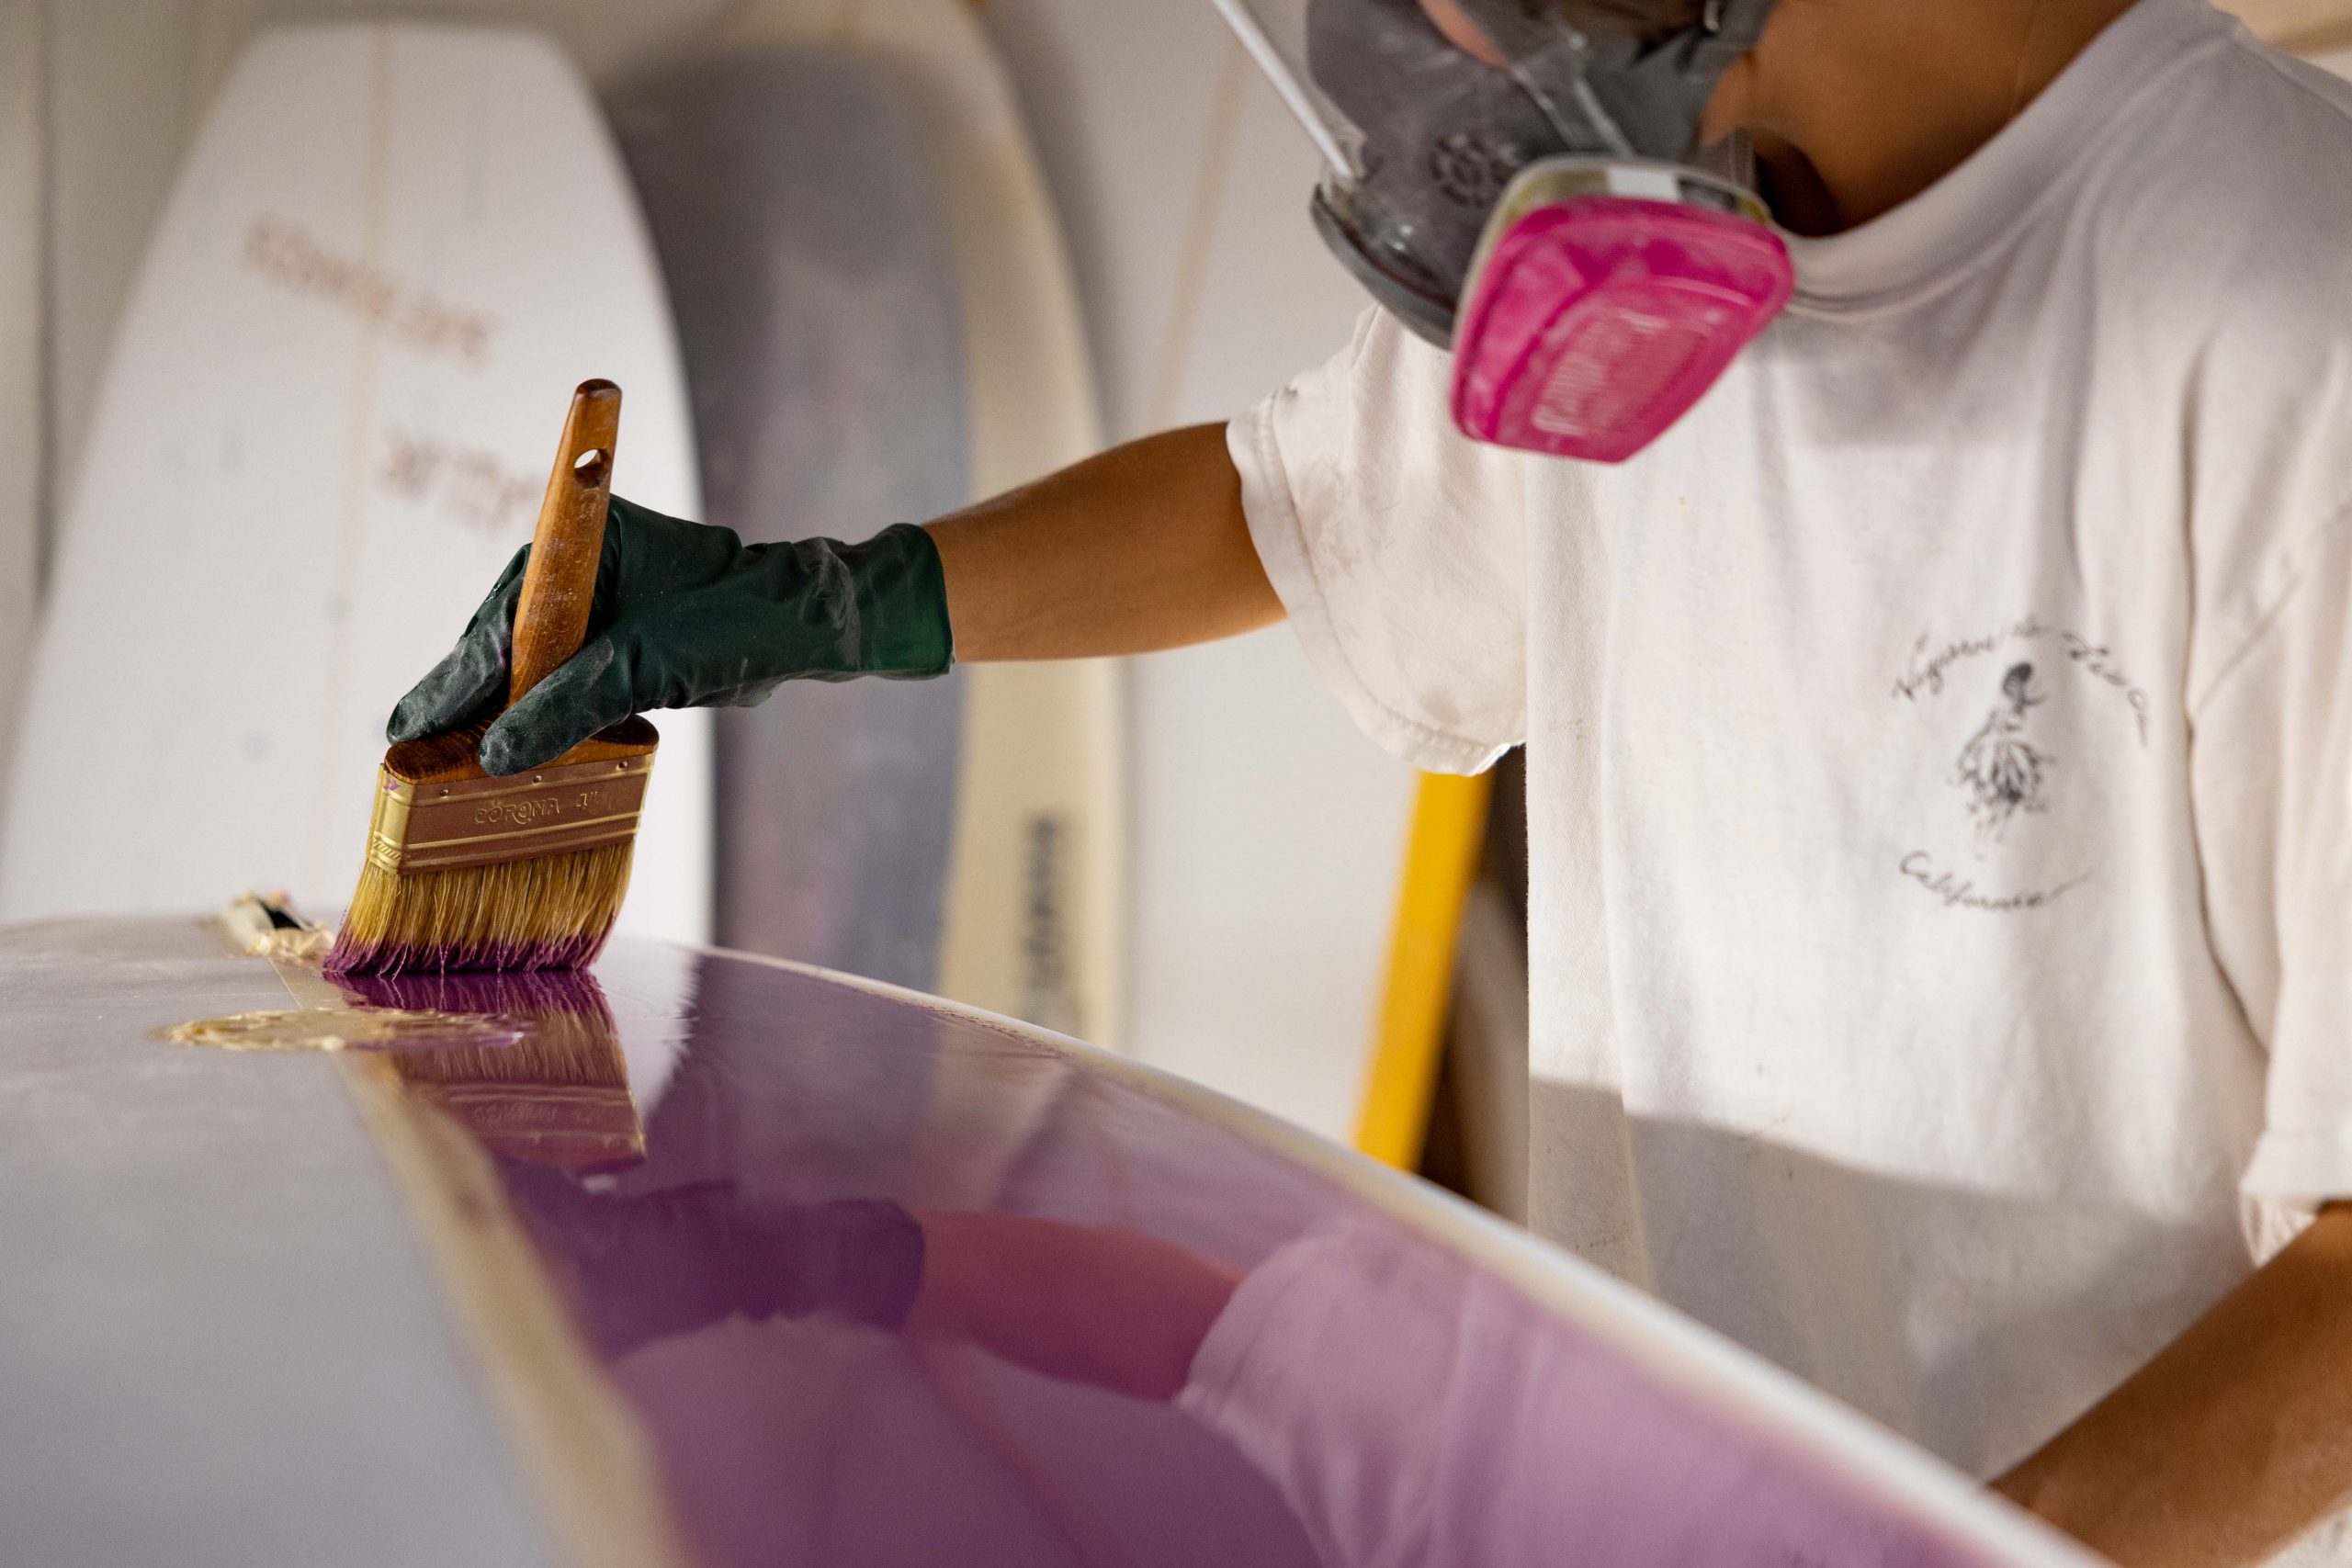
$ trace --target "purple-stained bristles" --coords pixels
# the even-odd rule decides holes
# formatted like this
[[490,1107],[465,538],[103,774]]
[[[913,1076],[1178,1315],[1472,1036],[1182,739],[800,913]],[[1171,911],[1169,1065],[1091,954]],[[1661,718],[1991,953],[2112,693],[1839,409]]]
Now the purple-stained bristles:
[[330,975],[357,976],[494,972],[571,971],[587,966],[601,952],[605,938],[582,936],[554,942],[439,945],[386,941],[367,943],[353,939],[347,928],[339,934],[323,966]]

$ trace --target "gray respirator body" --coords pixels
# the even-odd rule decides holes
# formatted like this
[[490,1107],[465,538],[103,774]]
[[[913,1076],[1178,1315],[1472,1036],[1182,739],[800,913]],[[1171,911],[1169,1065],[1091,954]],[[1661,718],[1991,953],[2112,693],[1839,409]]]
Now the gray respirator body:
[[1724,71],[1759,39],[1775,0],[1711,0],[1696,25],[1653,34],[1575,25],[1566,6],[1538,0],[1456,0],[1504,63],[1491,65],[1447,41],[1416,0],[1215,0],[1323,153],[1326,170],[1310,203],[1314,225],[1377,302],[1419,335],[1455,354],[1455,421],[1476,438],[1559,455],[1615,461],[1643,447],[1692,403],[1785,303],[1794,281],[1785,248],[1735,161],[1696,148],[1699,122]]

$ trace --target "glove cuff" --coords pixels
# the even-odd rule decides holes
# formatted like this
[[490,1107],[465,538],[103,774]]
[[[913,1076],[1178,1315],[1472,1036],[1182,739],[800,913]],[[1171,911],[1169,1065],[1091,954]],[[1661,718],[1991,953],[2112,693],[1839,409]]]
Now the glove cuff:
[[897,524],[861,545],[842,547],[839,554],[851,570],[858,615],[858,673],[897,679],[921,679],[944,674],[953,663],[953,638],[943,566],[936,546],[927,530],[912,524]]

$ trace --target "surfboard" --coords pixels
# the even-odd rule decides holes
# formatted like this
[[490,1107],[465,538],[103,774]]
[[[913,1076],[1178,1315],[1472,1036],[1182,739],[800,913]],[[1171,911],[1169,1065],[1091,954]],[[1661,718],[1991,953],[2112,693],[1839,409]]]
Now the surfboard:
[[37,586],[40,581],[47,433],[43,339],[48,237],[42,222],[45,176],[42,28],[38,15],[13,12],[0,17],[0,789],[4,789],[17,707],[37,619]]
[[[1091,453],[1101,443],[1094,397],[1075,294],[1055,216],[1006,82],[973,16],[956,0],[760,0],[688,68],[723,70],[728,57],[788,49],[847,62],[872,85],[857,123],[879,129],[891,115],[902,115],[934,205],[921,218],[896,194],[887,210],[904,216],[910,250],[922,251],[943,236],[961,376],[964,466],[957,500],[997,494]],[[1124,1033],[1125,816],[1119,671],[1114,662],[968,666],[958,692],[960,731],[936,942],[935,988],[945,995],[1113,1043]],[[899,823],[937,797],[910,792],[894,803],[868,798],[862,809]],[[847,142],[820,139],[810,149],[769,148],[769,157],[841,159]],[[797,718],[828,700],[815,694],[793,699]],[[904,688],[854,700],[908,703]],[[919,466],[944,457],[916,443]],[[898,518],[867,517],[866,531]]]
[[[890,521],[936,517],[970,498],[968,396],[953,259],[937,194],[908,108],[872,63],[839,50],[774,44],[667,66],[608,88],[604,96],[669,282],[695,412],[707,520],[757,542],[817,536],[862,540]],[[938,986],[968,670],[930,682],[786,682],[759,706],[715,714],[715,940],[726,947],[800,959],[921,988]]]
[[[244,956],[190,919],[56,920],[0,930],[0,1230],[37,1239],[0,1281],[0,1404],[27,1416],[0,1471],[0,1556],[44,1562],[57,1543],[124,1568],[182,1562],[196,1538],[248,1564],[536,1562],[732,1568],[815,1553],[834,1562],[966,1561],[1326,1568],[1356,1562],[1807,1562],[1848,1568],[2090,1568],[2091,1559],[1957,1472],[1656,1301],[1421,1182],[1154,1068],[995,1014],[803,965],[619,938],[579,987],[567,1020],[493,1010],[533,1073],[497,1072],[498,1120],[451,1111],[470,1068],[422,1069],[363,1050],[252,1054],[163,1042],[160,1026],[271,1009],[335,1026],[350,1002],[297,960]],[[575,1114],[582,1075],[560,1070],[574,1050],[620,1061],[643,1141],[634,1163],[587,1177],[502,1134]],[[365,999],[469,1021],[466,989],[431,977]],[[955,1084],[955,1123],[909,1118],[923,1085]],[[944,1215],[919,1196],[933,1189],[985,1195]],[[1036,1083],[1059,1085],[1040,1122]]]
[[[249,886],[288,887],[313,908],[337,908],[356,883],[390,707],[456,637],[492,579],[529,533],[571,387],[599,375],[625,389],[616,487],[652,506],[691,516],[700,509],[686,400],[663,290],[627,180],[593,99],[568,61],[537,35],[503,29],[374,22],[277,29],[251,45],[206,119],[153,236],[117,337],[71,493],[0,836],[0,912],[204,908]],[[622,927],[696,940],[708,932],[707,716],[667,714]]]

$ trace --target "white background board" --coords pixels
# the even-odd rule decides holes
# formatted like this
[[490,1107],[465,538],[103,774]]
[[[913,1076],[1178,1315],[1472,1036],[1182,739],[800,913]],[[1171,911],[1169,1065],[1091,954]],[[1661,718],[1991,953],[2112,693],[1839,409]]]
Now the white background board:
[[43,251],[41,215],[42,85],[40,11],[30,5],[0,5],[0,778],[6,778],[18,704],[20,669],[30,649],[41,538],[40,525],[44,476],[43,334],[40,330]]
[[[601,372],[631,389],[615,467],[618,482],[652,505],[690,514],[698,508],[684,398],[666,304],[629,189],[594,103],[568,62],[537,35],[480,28],[354,25],[283,29],[258,38],[217,104],[143,261],[64,509],[53,588],[0,841],[0,914],[25,919],[96,909],[164,911],[210,907],[244,886],[285,886],[312,908],[333,908],[356,884],[390,705],[458,634],[487,583],[529,534],[572,385]],[[642,856],[624,925],[691,940],[707,931],[707,714],[672,717],[639,840]]]

